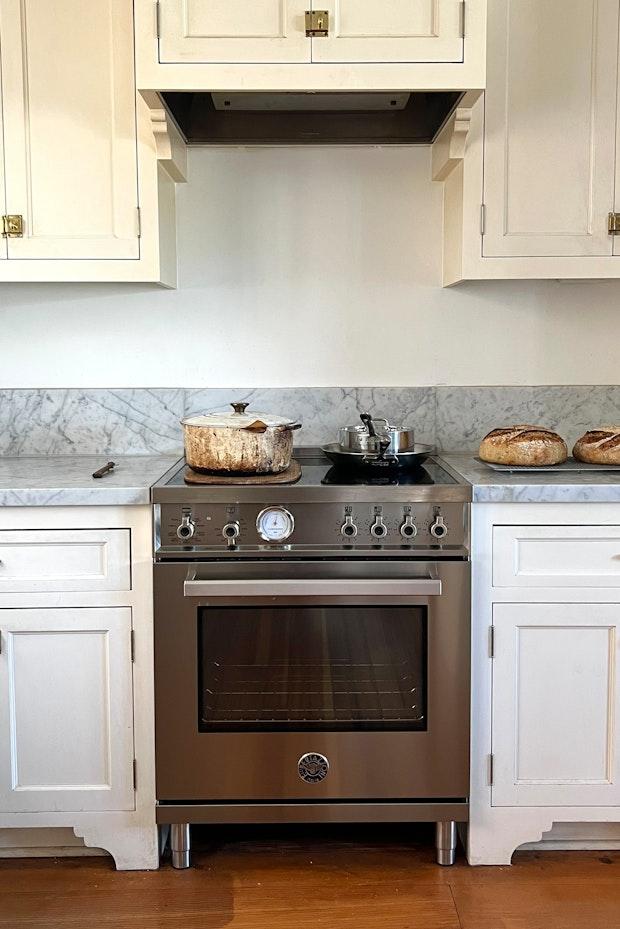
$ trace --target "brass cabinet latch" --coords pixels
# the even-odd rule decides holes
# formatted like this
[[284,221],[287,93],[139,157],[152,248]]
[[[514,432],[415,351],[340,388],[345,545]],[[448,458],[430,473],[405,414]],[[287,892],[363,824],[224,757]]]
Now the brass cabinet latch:
[[327,37],[329,29],[329,11],[306,11],[305,15],[306,37]]
[[2,238],[12,238],[23,237],[24,229],[23,216],[15,214],[2,215]]
[[608,215],[608,231],[610,235],[620,235],[620,213],[614,212],[610,212]]

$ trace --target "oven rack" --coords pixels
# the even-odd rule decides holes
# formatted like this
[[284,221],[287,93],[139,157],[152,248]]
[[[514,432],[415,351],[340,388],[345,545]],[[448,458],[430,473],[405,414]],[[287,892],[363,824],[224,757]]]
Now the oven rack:
[[205,725],[262,723],[267,724],[299,723],[320,724],[349,721],[358,723],[399,722],[420,723],[424,718],[422,685],[411,672],[406,670],[405,662],[385,664],[306,659],[293,661],[270,662],[266,664],[229,664],[225,666],[212,663],[213,674],[209,676],[209,685],[203,689],[202,720]]

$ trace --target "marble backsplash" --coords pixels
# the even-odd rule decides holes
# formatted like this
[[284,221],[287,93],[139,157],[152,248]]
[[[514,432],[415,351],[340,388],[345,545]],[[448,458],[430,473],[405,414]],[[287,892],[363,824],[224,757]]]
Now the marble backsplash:
[[314,445],[335,440],[340,425],[357,422],[360,412],[367,411],[376,416],[386,416],[396,424],[414,426],[419,442],[433,443],[446,452],[475,451],[482,436],[495,426],[519,423],[544,425],[558,430],[570,445],[587,429],[602,424],[620,424],[620,386],[535,386],[529,387],[277,388],[251,389],[32,389],[0,390],[0,455],[127,454],[174,454],[182,450],[182,433],[179,421],[184,414],[223,409],[230,400],[246,400],[253,409],[285,414],[302,421],[304,426],[296,435],[297,444]]

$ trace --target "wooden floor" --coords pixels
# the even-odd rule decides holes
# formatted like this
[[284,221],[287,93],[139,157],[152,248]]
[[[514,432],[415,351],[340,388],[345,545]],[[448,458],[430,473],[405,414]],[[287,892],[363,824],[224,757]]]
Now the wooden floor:
[[196,836],[204,845],[194,856],[194,868],[178,873],[167,864],[157,873],[117,873],[106,858],[5,860],[0,862],[0,929],[244,929],[547,929],[620,929],[620,853],[519,853],[512,868],[469,868],[461,857],[454,868],[441,869],[433,863],[432,834],[426,829],[371,832],[358,828],[345,831],[325,830],[207,833]]

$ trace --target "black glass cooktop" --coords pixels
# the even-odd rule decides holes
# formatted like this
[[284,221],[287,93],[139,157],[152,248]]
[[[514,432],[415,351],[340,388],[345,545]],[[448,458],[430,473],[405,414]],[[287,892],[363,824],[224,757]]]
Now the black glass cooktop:
[[400,468],[381,466],[366,466],[362,468],[341,468],[332,465],[319,449],[310,449],[300,448],[295,451],[295,457],[302,466],[302,484],[320,484],[330,486],[391,486],[446,485],[457,484],[456,480],[434,459],[428,459],[421,465],[414,468]]
[[[414,469],[392,468],[367,468],[363,470],[345,469],[334,467],[320,449],[300,447],[295,449],[294,456],[302,468],[302,477],[294,486],[300,487],[325,486],[408,486],[431,485],[453,485],[458,483],[437,461],[431,458],[426,460],[423,465]],[[180,463],[178,469],[165,483],[168,487],[187,486],[184,481],[185,465]]]
[[[351,472],[334,467],[329,469],[321,481],[322,485],[339,486],[382,486],[433,485],[437,483],[426,466],[421,466],[415,469],[403,470],[395,470],[391,468]],[[451,479],[446,474],[447,480],[441,483],[452,483]],[[433,468],[432,462],[428,467]]]

